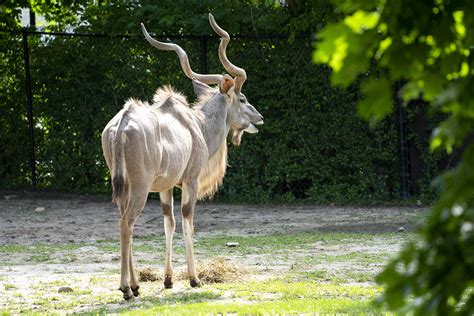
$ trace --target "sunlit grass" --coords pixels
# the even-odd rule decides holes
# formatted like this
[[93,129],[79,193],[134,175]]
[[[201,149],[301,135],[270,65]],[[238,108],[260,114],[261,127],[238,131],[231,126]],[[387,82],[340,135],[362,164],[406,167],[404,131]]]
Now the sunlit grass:
[[373,314],[380,311],[374,309],[368,301],[354,301],[346,299],[304,299],[285,299],[273,301],[257,302],[234,302],[230,303],[216,302],[202,302],[183,305],[161,306],[124,312],[123,315],[147,315],[151,314],[168,315],[200,315],[219,314],[226,315],[230,314],[245,315],[264,315],[313,313],[328,314]]
[[307,281],[291,282],[287,282],[283,280],[269,280],[261,282],[254,281],[250,282],[214,285],[214,288],[222,290],[231,290],[236,297],[253,297],[259,300],[264,299],[266,293],[280,294],[281,298],[289,299],[302,298],[311,298],[315,299],[326,298],[341,298],[364,299],[369,299],[381,292],[381,288],[376,286],[354,285],[349,285],[329,284]]
[[330,272],[326,270],[316,270],[297,273],[290,274],[285,278],[292,282],[296,282],[300,281],[311,280],[317,282],[329,282],[333,284],[361,283],[373,282],[376,274],[375,270],[370,272],[355,271],[352,269],[346,268],[348,269],[342,269],[336,272]]
[[[380,292],[380,288],[361,286],[342,286],[309,282],[288,283],[277,280],[272,281],[239,283],[212,285],[212,289],[220,291],[220,296],[211,291],[176,298],[172,301],[165,299],[154,301],[155,307],[123,312],[125,315],[138,313],[139,315],[152,314],[162,314],[166,315],[177,314],[193,315],[200,314],[232,314],[236,313],[240,315],[253,314],[284,314],[317,313],[342,313],[351,314],[380,312],[371,303],[371,299]],[[225,297],[221,294],[226,292]]]
[[[303,313],[338,314],[381,314],[370,302],[382,291],[373,281],[374,276],[394,253],[394,249],[408,239],[414,239],[414,234],[370,234],[304,232],[264,236],[225,236],[197,237],[195,245],[198,261],[218,256],[225,257],[236,263],[243,263],[249,269],[239,282],[206,285],[198,289],[190,289],[187,281],[176,277],[175,282],[182,285],[178,291],[163,290],[163,282],[147,282],[141,284],[141,294],[139,299],[125,302],[117,289],[120,275],[118,258],[119,242],[111,240],[74,244],[0,245],[0,255],[5,258],[22,257],[21,264],[71,264],[71,268],[77,264],[100,263],[107,258],[107,265],[86,275],[63,271],[59,279],[32,281],[27,291],[7,278],[5,273],[0,278],[0,288],[4,289],[8,298],[0,314],[25,312],[30,313],[105,313],[183,315],[210,314],[299,314]],[[159,269],[163,264],[164,249],[163,238],[136,238],[133,249],[138,268],[148,265]],[[175,240],[175,266],[185,269],[182,238],[178,236]],[[73,293],[58,293],[59,286],[71,286]],[[225,245],[228,241],[239,242],[239,247],[230,248]],[[256,277],[262,273],[268,274],[263,278]]]

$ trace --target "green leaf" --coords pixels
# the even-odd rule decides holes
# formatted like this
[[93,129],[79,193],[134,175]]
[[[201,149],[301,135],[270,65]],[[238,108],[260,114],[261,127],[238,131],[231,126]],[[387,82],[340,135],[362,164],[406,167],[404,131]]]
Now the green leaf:
[[453,146],[455,145],[456,141],[455,132],[457,128],[457,120],[452,117],[445,121],[432,131],[432,139],[430,145],[430,150],[434,151],[440,148],[444,148],[448,154],[451,154],[453,150]]
[[438,73],[433,71],[425,71],[421,77],[422,79],[422,84],[423,96],[425,100],[429,101],[433,101],[443,90],[445,83],[444,77]]
[[458,34],[458,35],[460,38],[464,38],[466,33],[466,31],[464,23],[463,24],[464,12],[462,11],[456,11],[454,12],[453,13],[453,17],[455,21],[455,29]]
[[411,44],[404,44],[400,39],[396,40],[394,37],[390,46],[385,51],[380,60],[382,65],[390,69],[391,78],[396,80],[399,79],[409,79],[416,78],[418,79],[423,72],[425,63],[430,50],[428,45],[422,44],[416,42]]
[[346,55],[347,47],[346,38],[349,33],[351,33],[350,29],[342,23],[327,25],[318,35],[318,41],[316,44],[316,49],[313,54],[313,63],[323,63],[328,64],[337,71],[342,67],[343,60]]
[[379,20],[380,14],[377,12],[369,12],[358,10],[352,16],[347,16],[344,20],[344,24],[348,26],[354,33],[362,34],[365,30],[372,29],[377,26]]
[[332,1],[337,8],[338,9],[346,13],[351,13],[355,11],[360,9],[363,10],[372,10],[376,8],[376,7],[380,5],[380,1],[378,0],[366,0],[362,1],[356,0],[332,0]]
[[400,92],[403,100],[406,104],[407,103],[411,100],[419,98],[421,96],[422,90],[421,86],[422,86],[421,82],[413,80],[414,81],[410,81],[403,86]]
[[324,28],[318,35],[319,42],[316,43],[316,48],[313,54],[313,62],[328,64],[333,70],[331,80],[334,85],[338,85],[347,86],[361,73],[365,72],[368,68],[370,60],[376,47],[380,46],[377,33],[374,29],[361,34],[357,34],[343,22],[331,24]]
[[[441,148],[446,150],[448,154],[452,154],[454,146],[459,146],[467,135],[469,135],[474,129],[474,125],[471,119],[462,116],[456,115],[451,115],[450,117],[441,123],[438,127],[434,129],[432,133],[432,137],[430,145],[431,150],[434,151]],[[456,102],[452,102],[448,105],[451,107],[459,107],[460,105]]]
[[392,91],[390,83],[386,78],[377,78],[364,83],[361,86],[361,91],[365,97],[358,103],[357,110],[358,114],[363,118],[370,121],[373,124],[379,121],[392,112],[393,106],[392,95]]
[[375,55],[376,60],[380,59],[384,52],[389,48],[392,43],[392,38],[390,37],[388,37],[381,41],[378,49]]

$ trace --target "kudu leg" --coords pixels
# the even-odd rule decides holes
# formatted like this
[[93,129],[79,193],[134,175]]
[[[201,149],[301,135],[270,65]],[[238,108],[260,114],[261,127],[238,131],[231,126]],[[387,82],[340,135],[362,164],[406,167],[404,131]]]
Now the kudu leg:
[[173,274],[172,261],[172,249],[173,235],[175,231],[176,224],[173,209],[173,192],[174,191],[170,190],[165,192],[161,192],[160,195],[161,204],[164,217],[164,226],[166,242],[166,253],[164,275],[164,287],[168,289],[172,288],[173,284],[172,279]]
[[194,227],[193,223],[194,213],[195,206],[197,198],[197,183],[187,184],[183,183],[182,190],[182,226],[185,244],[188,270],[188,275],[190,280],[190,284],[192,287],[196,287],[200,286],[200,282],[197,274],[194,259],[193,241]]
[[129,285],[130,273],[129,265],[130,257],[131,236],[132,232],[129,226],[129,220],[124,215],[120,220],[120,236],[121,258],[121,277],[119,290],[123,292],[123,296],[125,300],[129,300],[133,295],[133,294]]
[[132,292],[135,297],[139,296],[139,291],[138,279],[136,275],[134,266],[133,261],[132,249],[133,239],[133,229],[135,221],[132,221],[134,222],[129,224],[129,227],[131,227],[132,231],[130,239],[129,256],[129,260],[130,280],[130,285]]
[[121,272],[120,291],[122,291],[124,299],[128,300],[134,296],[138,296],[138,283],[132,261],[133,260],[131,252],[133,229],[135,221],[141,212],[145,204],[147,198],[148,192],[146,189],[135,189],[130,192],[129,199],[121,208],[120,231],[121,261]]

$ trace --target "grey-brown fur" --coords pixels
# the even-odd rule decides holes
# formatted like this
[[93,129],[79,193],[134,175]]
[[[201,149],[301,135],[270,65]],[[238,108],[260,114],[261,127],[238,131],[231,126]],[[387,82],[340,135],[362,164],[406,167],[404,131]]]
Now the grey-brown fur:
[[[120,213],[121,275],[120,288],[126,300],[138,294],[138,282],[134,269],[131,246],[134,223],[144,207],[149,192],[159,192],[163,210],[166,241],[165,288],[172,287],[172,241],[176,223],[174,218],[172,193],[175,186],[182,187],[182,196],[183,232],[185,243],[189,278],[191,286],[199,286],[199,281],[194,264],[193,237],[194,223],[194,210],[197,199],[213,195],[221,183],[225,173],[227,154],[226,138],[231,128],[234,134],[234,143],[239,145],[241,136],[244,131],[255,133],[257,130],[253,124],[263,124],[263,117],[246,100],[240,90],[246,77],[245,72],[241,72],[229,62],[223,64],[228,71],[235,70],[236,79],[226,75],[200,75],[192,72],[185,52],[177,45],[158,42],[152,38],[143,27],[146,38],[152,45],[165,50],[173,50],[177,52],[184,72],[193,80],[194,89],[200,99],[192,108],[188,104],[185,97],[166,86],[157,90],[153,105],[133,99],[128,100],[123,108],[107,125],[102,134],[102,145],[106,161],[111,173],[113,192],[113,201],[117,203]],[[225,46],[220,45],[219,57],[225,58]],[[210,87],[209,84],[217,84],[219,87]]]

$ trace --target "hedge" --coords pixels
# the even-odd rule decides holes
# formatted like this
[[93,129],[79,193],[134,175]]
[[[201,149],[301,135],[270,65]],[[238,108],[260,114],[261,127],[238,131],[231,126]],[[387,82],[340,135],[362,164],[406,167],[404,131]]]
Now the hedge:
[[[297,38],[293,41],[271,38],[239,38],[231,41],[228,50],[229,59],[247,70],[248,78],[243,90],[249,100],[265,116],[265,123],[255,135],[245,134],[241,147],[229,149],[229,165],[224,184],[215,199],[221,201],[261,203],[303,201],[323,203],[367,203],[397,200],[399,193],[399,155],[398,120],[395,115],[372,129],[356,115],[355,103],[359,97],[358,86],[347,89],[335,89],[330,86],[328,68],[311,64],[312,43],[309,38]],[[130,96],[150,101],[159,85],[170,84],[193,100],[191,82],[183,75],[176,54],[155,50],[141,37],[78,37],[29,35],[37,168],[38,189],[55,191],[94,194],[110,194],[109,175],[101,152],[100,137],[102,129]],[[30,180],[23,55],[21,37],[10,34],[0,33],[2,43],[0,65],[3,74],[0,86],[1,108],[0,125],[0,189],[28,189]],[[200,71],[200,43],[198,38],[175,40],[188,52],[193,69]],[[208,73],[223,73],[217,57],[217,38],[208,38],[206,54]],[[431,176],[439,170],[436,164],[422,180],[425,189]],[[419,143],[420,151],[426,153],[425,144]],[[430,191],[416,189],[415,195]],[[433,160],[428,154],[425,161]]]

